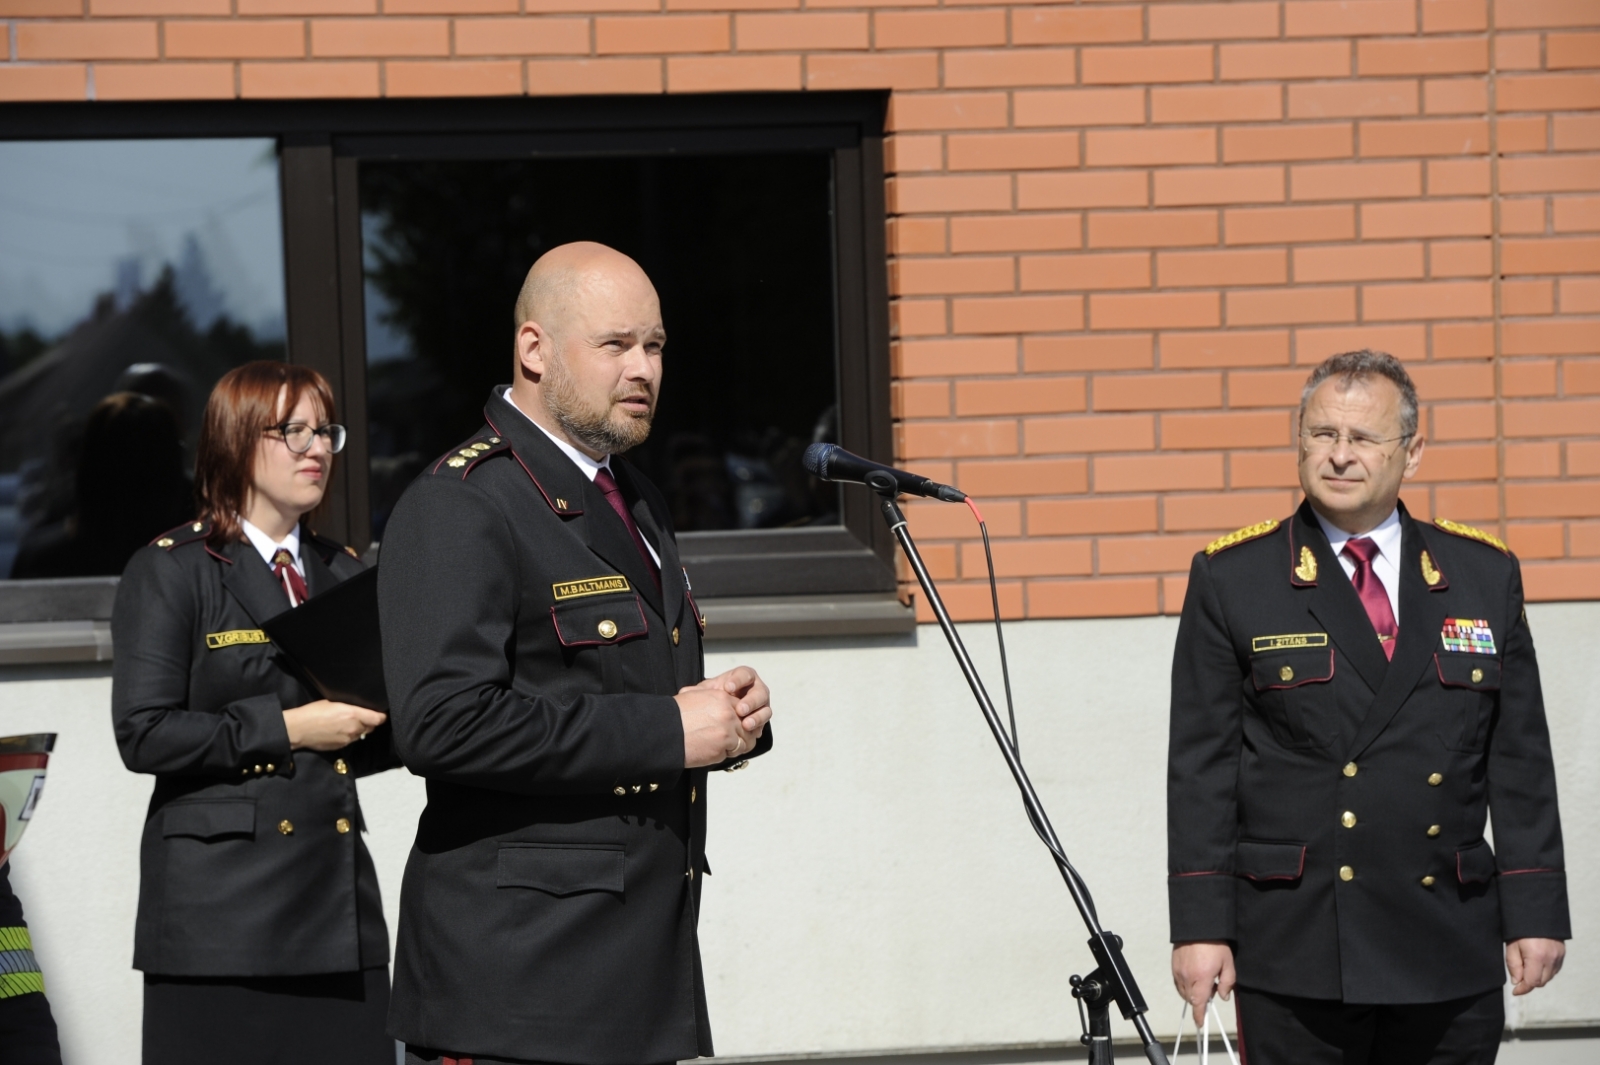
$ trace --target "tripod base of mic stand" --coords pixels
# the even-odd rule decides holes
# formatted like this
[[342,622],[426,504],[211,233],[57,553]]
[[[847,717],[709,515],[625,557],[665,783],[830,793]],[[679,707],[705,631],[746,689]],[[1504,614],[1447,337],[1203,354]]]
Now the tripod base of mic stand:
[[1074,974],[1070,979],[1073,997],[1079,1002],[1080,1017],[1084,1030],[1079,1041],[1088,1048],[1088,1062],[1092,1065],[1110,1065],[1114,1062],[1109,1011],[1114,999],[1110,993],[1107,975],[1099,968],[1084,978]]

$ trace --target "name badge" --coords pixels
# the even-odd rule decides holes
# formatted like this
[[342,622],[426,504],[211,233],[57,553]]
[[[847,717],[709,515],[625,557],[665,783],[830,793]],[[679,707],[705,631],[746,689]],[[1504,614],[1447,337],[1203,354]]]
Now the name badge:
[[554,599],[560,601],[590,596],[632,591],[631,586],[626,577],[619,575],[610,575],[592,578],[552,584]]
[[1447,618],[1444,622],[1441,637],[1445,651],[1494,655],[1496,651],[1493,635],[1488,622],[1482,619]]
[[1291,634],[1260,636],[1252,639],[1252,653],[1284,649],[1316,647],[1327,647],[1329,636],[1325,633],[1309,633],[1307,634]]
[[270,642],[268,636],[260,629],[232,630],[207,634],[205,638],[208,649],[215,650],[244,644],[265,644]]

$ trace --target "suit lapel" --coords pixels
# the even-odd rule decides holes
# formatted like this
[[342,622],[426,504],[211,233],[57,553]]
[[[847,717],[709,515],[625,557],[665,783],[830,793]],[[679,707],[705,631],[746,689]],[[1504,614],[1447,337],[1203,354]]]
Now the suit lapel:
[[309,541],[309,534],[302,530],[300,553],[301,564],[307,584],[308,597],[314,597],[334,587],[339,581],[330,568],[323,560],[318,550]]
[[1427,547],[1419,528],[1402,506],[1401,512],[1402,534],[1400,569],[1400,600],[1399,630],[1393,660],[1349,750],[1348,758],[1354,760],[1378,736],[1400,710],[1432,658],[1438,634],[1448,613],[1449,592],[1433,596],[1422,574],[1421,553]]
[[668,525],[664,515],[657,515],[638,488],[633,467],[613,460],[612,467],[622,473],[621,483],[625,496],[633,496],[631,510],[645,537],[655,547],[660,559],[661,591],[664,620],[670,623],[681,614],[685,599],[681,563],[673,539],[665,533]]
[[242,540],[225,546],[220,553],[232,564],[225,566],[222,578],[224,586],[228,591],[257,624],[290,609],[288,598],[283,588],[273,576],[272,571],[252,545]]
[[1312,592],[1310,610],[1370,689],[1377,692],[1390,669],[1372,625],[1351,583],[1342,570],[1308,504],[1303,504],[1292,522],[1291,558],[1297,555],[1301,545],[1310,547],[1317,561],[1319,578]]
[[580,520],[587,547],[625,575],[642,598],[665,620],[662,596],[644,558],[640,554],[623,520],[613,509],[599,488],[584,477],[584,515]]

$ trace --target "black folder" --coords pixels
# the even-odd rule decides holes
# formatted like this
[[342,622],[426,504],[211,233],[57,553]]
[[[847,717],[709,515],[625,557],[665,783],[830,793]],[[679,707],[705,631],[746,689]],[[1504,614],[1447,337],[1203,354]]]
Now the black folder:
[[388,713],[388,699],[384,681],[377,597],[377,568],[371,568],[263,622],[262,629],[279,651],[287,656],[305,678],[324,698]]

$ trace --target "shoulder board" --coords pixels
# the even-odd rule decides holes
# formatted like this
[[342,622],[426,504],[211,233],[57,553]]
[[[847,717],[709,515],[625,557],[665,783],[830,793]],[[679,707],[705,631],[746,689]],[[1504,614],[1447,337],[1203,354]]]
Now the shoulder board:
[[357,560],[361,559],[359,553],[351,546],[347,545],[328,537],[312,531],[307,538],[317,545],[327,559],[333,555],[342,552]]
[[1484,531],[1469,525],[1441,518],[1436,518],[1433,524],[1440,529],[1456,536],[1473,540],[1486,544],[1505,554],[1510,555],[1508,547],[1502,540]]
[[469,440],[436,461],[429,471],[432,475],[456,474],[464,478],[478,462],[487,457],[509,449],[510,444],[498,435],[483,435]]
[[192,521],[167,531],[152,540],[149,545],[169,550],[188,543],[204,540],[212,530],[211,522]]
[[1208,544],[1204,550],[1208,557],[1244,542],[1269,534],[1278,528],[1281,523],[1276,519],[1270,519],[1240,529],[1217,539]]

